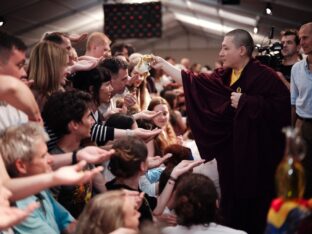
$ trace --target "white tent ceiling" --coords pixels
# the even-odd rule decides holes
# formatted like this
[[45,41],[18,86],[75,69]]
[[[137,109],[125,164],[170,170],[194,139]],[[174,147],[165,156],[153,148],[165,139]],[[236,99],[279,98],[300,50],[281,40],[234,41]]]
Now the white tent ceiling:
[[[162,38],[143,40],[133,39],[129,41],[139,50],[144,50],[153,45],[184,35],[195,35],[201,38],[211,45],[217,44],[225,33],[234,28],[244,28],[251,32],[256,25],[259,29],[259,33],[253,37],[260,42],[269,33],[271,26],[275,27],[275,36],[278,37],[278,32],[286,28],[297,28],[302,24],[306,22],[312,21],[312,0],[240,0],[240,5],[222,5],[220,0],[162,0],[163,6],[163,34]],[[75,33],[98,31],[102,31],[104,19],[103,10],[102,6],[104,2],[103,0],[13,0],[1,2],[0,16],[5,17],[6,23],[2,28],[21,38],[30,46],[37,42],[43,33],[47,31],[61,31]],[[273,11],[273,15],[267,15],[264,13],[267,2],[270,2]],[[122,0],[118,1],[105,1],[106,3],[116,2],[120,3],[143,2],[147,1],[141,1]]]

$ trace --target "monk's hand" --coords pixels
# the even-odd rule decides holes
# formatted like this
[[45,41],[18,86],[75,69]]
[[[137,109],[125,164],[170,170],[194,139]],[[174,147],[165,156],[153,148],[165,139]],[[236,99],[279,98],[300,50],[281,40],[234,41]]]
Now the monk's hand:
[[162,58],[158,56],[152,55],[152,62],[149,64],[155,69],[161,69],[164,63],[166,63],[166,61]]
[[242,94],[243,93],[232,92],[231,95],[231,106],[235,108],[236,109],[237,109],[240,98]]

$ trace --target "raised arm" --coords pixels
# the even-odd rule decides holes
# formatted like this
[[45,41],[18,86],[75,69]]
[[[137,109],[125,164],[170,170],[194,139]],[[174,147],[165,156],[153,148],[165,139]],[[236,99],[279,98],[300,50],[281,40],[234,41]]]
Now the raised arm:
[[16,178],[12,179],[8,175],[1,156],[0,154],[0,177],[4,186],[12,192],[12,196],[10,198],[11,201],[19,200],[31,195],[35,194],[43,190],[54,186],[63,185],[67,185],[83,183],[91,178],[103,169],[102,167],[95,168],[90,171],[83,171],[84,166],[86,165],[86,161],[82,161],[75,165],[71,166],[63,167],[54,172],[41,174],[27,177]]
[[13,77],[1,75],[0,78],[0,100],[2,100],[22,111],[27,115],[30,121],[42,122],[40,111],[37,103],[31,91],[27,85],[26,85],[21,81]]
[[179,176],[187,172],[192,170],[193,168],[198,166],[202,164],[205,160],[197,160],[193,161],[189,160],[183,160],[175,167],[174,168],[166,185],[164,189],[157,199],[157,205],[155,209],[153,210],[153,214],[157,216],[162,214],[171,196],[173,189],[175,183]]
[[153,68],[157,69],[161,69],[168,75],[174,79],[178,84],[182,84],[182,80],[181,69],[176,68],[176,67],[169,63],[164,59],[158,56],[153,56],[154,60],[151,65]]

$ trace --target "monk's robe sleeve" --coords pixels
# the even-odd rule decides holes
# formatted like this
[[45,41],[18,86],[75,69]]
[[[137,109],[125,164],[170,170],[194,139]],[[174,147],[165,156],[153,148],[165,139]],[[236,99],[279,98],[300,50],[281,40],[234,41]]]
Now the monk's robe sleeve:
[[230,139],[231,133],[232,120],[234,115],[233,109],[230,105],[230,98],[231,90],[223,85],[221,77],[219,73],[215,72],[211,75],[204,74],[196,75],[190,72],[182,71],[182,77],[185,97],[186,101],[187,115],[190,127],[194,136],[197,145],[202,158],[210,160],[211,159],[218,156],[219,150],[226,145],[228,140]]

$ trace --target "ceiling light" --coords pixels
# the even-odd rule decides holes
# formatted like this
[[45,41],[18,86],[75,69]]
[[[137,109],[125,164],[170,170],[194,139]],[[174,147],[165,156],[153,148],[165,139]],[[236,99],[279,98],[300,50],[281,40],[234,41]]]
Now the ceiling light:
[[272,12],[272,8],[271,3],[268,2],[265,9],[265,13],[268,15],[272,15],[273,13]]
[[256,25],[253,30],[254,34],[257,34],[258,32],[258,27]]

